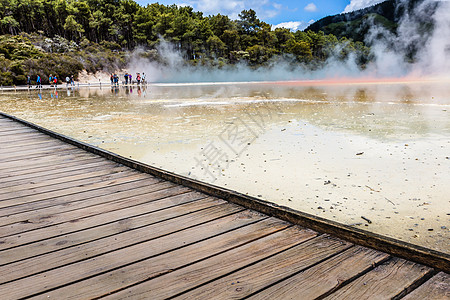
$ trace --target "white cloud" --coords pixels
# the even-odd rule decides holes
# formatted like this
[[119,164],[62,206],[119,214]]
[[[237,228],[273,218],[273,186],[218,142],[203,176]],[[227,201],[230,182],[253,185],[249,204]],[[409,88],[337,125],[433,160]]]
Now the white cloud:
[[346,6],[344,10],[344,13],[350,12],[380,3],[386,0],[351,0],[349,5]]
[[310,12],[315,12],[317,11],[317,7],[314,3],[310,3],[304,7],[304,10]]
[[277,28],[284,28],[289,29],[292,31],[302,30],[306,28],[310,23],[311,22],[297,21],[292,21],[290,22],[286,22],[275,25],[272,26],[272,30],[276,29]]

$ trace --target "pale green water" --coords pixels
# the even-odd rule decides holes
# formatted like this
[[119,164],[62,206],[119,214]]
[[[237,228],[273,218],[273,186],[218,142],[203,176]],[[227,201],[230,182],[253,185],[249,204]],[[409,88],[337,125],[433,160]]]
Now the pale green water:
[[[8,92],[0,93],[0,110],[81,140],[164,169],[222,186],[309,213],[449,253],[450,189],[450,84],[436,83],[309,86],[294,84],[247,83],[242,84],[153,86],[146,89],[89,89],[52,91]],[[370,219],[372,223],[368,224],[360,216]]]

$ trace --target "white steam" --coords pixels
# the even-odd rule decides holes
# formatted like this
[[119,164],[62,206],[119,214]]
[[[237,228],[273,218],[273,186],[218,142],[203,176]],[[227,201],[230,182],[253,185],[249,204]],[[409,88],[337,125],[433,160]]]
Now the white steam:
[[424,73],[438,76],[441,75],[448,77],[450,73],[450,1],[440,1],[440,7],[433,17],[435,28],[432,36],[428,41],[427,46],[422,49],[420,60],[418,64],[418,69]]
[[[128,71],[133,74],[145,72],[147,82],[229,82],[252,81],[303,80],[367,77],[365,78],[402,77],[412,76],[419,77],[442,77],[449,78],[450,60],[450,1],[439,1],[439,5],[434,14],[430,15],[430,6],[436,4],[436,0],[424,0],[413,12],[405,13],[399,25],[397,36],[382,28],[372,24],[366,41],[370,46],[374,59],[363,71],[358,67],[355,55],[350,55],[344,62],[337,57],[341,49],[334,49],[335,54],[321,67],[313,71],[298,64],[294,67],[287,61],[280,60],[274,61],[266,67],[255,69],[242,64],[231,66],[217,67],[187,66],[181,53],[168,43],[162,40],[157,49],[159,56],[163,61],[157,62],[142,57],[146,54],[141,48],[132,53]],[[425,23],[432,21],[434,29],[429,36],[425,36],[423,28]],[[408,58],[407,53],[411,53],[411,49],[414,49],[414,59]],[[399,0],[399,6],[405,5],[408,0]]]

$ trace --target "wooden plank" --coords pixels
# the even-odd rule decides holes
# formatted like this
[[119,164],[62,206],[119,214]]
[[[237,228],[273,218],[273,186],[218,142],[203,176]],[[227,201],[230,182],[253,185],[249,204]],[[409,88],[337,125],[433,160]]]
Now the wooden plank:
[[92,154],[84,152],[86,153],[75,154],[71,153],[53,154],[41,157],[26,159],[19,161],[15,161],[7,163],[0,163],[0,171],[9,170],[13,169],[16,170],[21,170],[43,166],[49,166],[56,163],[61,162],[71,162],[76,161],[80,159],[95,158],[96,156]]
[[[114,251],[92,258],[55,269],[44,272],[2,285],[5,292],[3,296],[7,299],[14,299],[26,297],[68,284],[89,277],[93,276],[122,267],[135,262],[169,251],[168,244],[173,240],[173,236],[163,236],[163,237]],[[182,231],[175,233],[177,237],[174,242],[180,247],[192,242],[192,243],[233,229],[238,228],[255,221],[255,217],[249,218],[236,218],[237,214],[214,220],[210,222]]]
[[8,151],[1,153],[1,162],[11,161],[14,160],[18,160],[15,158],[28,157],[33,157],[40,154],[45,153],[55,152],[65,150],[79,150],[79,149],[71,145],[59,145],[55,144],[50,146],[44,147],[34,147],[30,149],[23,149],[23,148],[11,150],[9,148]]
[[110,175],[124,173],[122,174],[134,173],[136,174],[137,172],[124,166],[118,165],[111,168],[100,168],[100,170],[82,172],[81,174],[71,175],[71,172],[64,173],[65,176],[61,176],[52,180],[32,182],[31,183],[16,185],[0,188],[0,200],[4,200],[26,196],[32,194],[36,194],[55,190],[80,184],[88,183],[92,180],[101,177]]
[[[85,280],[45,293],[34,299],[41,299],[48,296],[52,299],[58,299],[62,297],[65,299],[90,299],[103,296],[107,294],[163,274],[167,273],[208,257],[217,253],[221,253],[282,230],[289,225],[286,223],[274,218],[258,220],[250,224],[210,238],[206,235],[204,240],[178,248],[179,242],[175,239],[168,239],[166,243],[162,244],[164,249],[157,249],[155,243],[152,247],[160,253],[165,249],[175,249],[175,250],[150,257],[145,260],[136,262],[127,266],[99,275],[90,280]],[[189,240],[192,240],[192,234],[186,235]]]
[[28,127],[17,123],[18,122],[9,123],[5,123],[1,121],[0,122],[0,131],[11,130],[19,130],[25,128],[29,129],[30,130],[34,130]]
[[[83,244],[112,236],[116,234],[158,223],[166,220],[170,220],[184,213],[189,214],[191,209],[202,205],[206,202],[210,203],[223,204],[222,200],[214,198],[204,198],[204,195],[190,193],[165,199],[172,202],[166,207],[157,210],[157,206],[164,202],[157,203],[153,203],[153,208],[149,206],[145,208],[149,211],[141,211],[137,213],[130,210],[121,212],[131,213],[125,216],[118,214],[108,214],[113,218],[106,223],[102,220],[98,218],[93,218],[86,220],[85,224],[77,224],[77,230],[61,235],[15,247],[6,250],[0,251],[1,265],[6,265],[27,259],[32,259],[44,254],[50,253],[75,246],[79,247]],[[170,223],[178,230],[180,225],[174,225],[173,219]],[[173,203],[176,199],[181,200],[180,203]],[[109,246],[104,247],[106,250]],[[147,230],[147,234],[151,234]],[[129,238],[133,238],[131,234]]]
[[450,275],[443,272],[440,272],[414,290],[403,298],[402,299],[406,300],[425,299],[442,300],[446,300],[450,299]]
[[32,133],[36,132],[35,130],[25,127],[24,128],[18,129],[12,129],[8,130],[0,131],[0,139],[2,139],[4,137],[12,135],[19,135],[25,133]]
[[[326,260],[321,263],[284,280],[268,288],[258,292],[248,299],[256,300],[257,299],[319,299],[329,294],[371,269],[375,266],[389,258],[389,255],[378,251],[359,246],[355,246],[334,257]],[[248,282],[239,280],[239,284],[232,285],[234,290],[228,285],[227,295],[235,295],[236,290],[242,285]],[[184,297],[189,294],[181,296]]]
[[[201,286],[182,295],[176,298],[185,299],[209,299],[213,298],[220,299],[240,299],[292,275],[336,254],[352,246],[351,244],[329,236],[323,235],[296,246],[278,254],[261,261],[255,264]],[[219,277],[223,272],[217,274],[212,269],[208,274],[210,280]],[[196,274],[188,273],[184,276],[193,276]],[[177,291],[182,293],[182,290]]]
[[123,182],[112,184],[108,186],[73,194],[52,198],[30,203],[23,204],[1,209],[0,226],[11,224],[18,222],[27,222],[31,218],[39,215],[57,213],[78,209],[90,206],[94,203],[97,204],[109,202],[116,200],[147,193],[152,187],[152,185],[163,181],[157,178],[142,178],[135,180],[132,178]]
[[16,129],[20,129],[27,128],[31,130],[34,130],[28,127],[23,125],[16,122],[12,122],[6,123],[0,120],[0,130]]
[[62,143],[56,140],[48,140],[45,144],[41,143],[39,146],[26,144],[22,143],[8,143],[8,148],[1,147],[0,152],[2,155],[2,159],[11,157],[12,154],[18,155],[22,155],[22,151],[25,154],[32,154],[34,150],[35,152],[40,151],[40,152],[44,151],[48,149],[58,149],[58,147],[63,147],[75,149],[79,149],[78,147],[66,143]]
[[126,298],[143,299],[164,299],[170,297],[194,287],[204,284],[213,279],[227,274],[281,252],[310,239],[315,237],[318,234],[309,230],[303,230],[297,227],[292,227],[226,252],[217,255],[155,278],[130,287],[110,296],[106,296],[106,299],[122,299]]
[[392,258],[385,263],[379,266],[340,289],[324,299],[391,299],[401,294],[405,289],[419,281],[431,272],[433,272],[431,268],[401,259],[397,258]]
[[20,123],[10,120],[7,121],[9,122],[0,121],[0,127],[2,130],[15,129],[20,129],[27,128],[27,126],[22,125],[24,124],[18,124]]
[[17,138],[18,139],[8,139],[8,141],[2,141],[2,144],[4,144],[6,148],[7,147],[10,145],[14,145],[20,143],[28,143],[36,141],[41,141],[45,140],[48,141],[49,139],[49,137],[44,135],[32,136],[34,135],[29,135],[29,136]]
[[84,151],[78,148],[73,148],[72,146],[68,145],[55,150],[49,149],[42,150],[38,150],[33,153],[30,154],[26,153],[18,153],[18,155],[14,155],[13,157],[6,157],[2,159],[0,159],[0,164],[2,164],[10,162],[16,162],[22,160],[27,160],[33,158],[41,157],[50,155],[51,154],[55,154],[55,153],[64,155],[64,154],[68,155],[75,154],[82,154],[83,152]]
[[49,171],[53,171],[57,172],[60,170],[64,170],[65,168],[69,168],[75,166],[86,165],[94,163],[115,163],[104,159],[90,158],[86,158],[68,162],[58,162],[58,161],[51,165],[46,165],[40,166],[33,168],[28,168],[16,170],[17,169],[5,170],[0,173],[0,178],[2,181],[17,176],[32,176],[37,173],[42,172]]
[[177,189],[181,188],[169,182],[161,182],[150,186],[147,193],[123,199],[117,199],[115,194],[111,196],[111,201],[100,203],[93,203],[89,206],[83,208],[61,212],[57,212],[50,214],[45,213],[43,214],[38,213],[24,221],[8,224],[0,227],[0,236],[3,237],[38,229],[88,217],[128,207],[133,206],[137,206],[149,201],[157,191],[160,194],[170,193],[170,189]]
[[[26,277],[66,265],[104,254],[108,252],[160,237],[184,229],[243,210],[244,209],[237,206],[231,206],[223,201],[210,198],[202,199],[148,214],[144,216],[126,218],[112,223],[91,229],[88,234],[94,235],[91,241],[80,244],[79,237],[86,241],[86,237],[76,233],[65,237],[66,248],[30,258],[13,263],[0,266],[0,274],[4,274],[0,279],[0,284]],[[178,226],[173,226],[174,222],[178,222]]]
[[168,204],[176,205],[194,200],[199,198],[198,193],[189,193],[186,188],[177,186],[173,188],[155,192],[147,196],[149,202],[130,207],[126,206],[123,208],[101,214],[83,218],[75,219],[71,221],[29,231],[21,233],[20,235],[13,235],[0,238],[0,250],[3,250],[38,241],[84,229],[97,226],[111,222],[117,219],[122,219],[128,217],[128,214],[136,215],[147,212],[165,208]]
[[101,180],[97,182],[86,185],[83,185],[51,192],[28,196],[20,198],[22,204],[11,202],[11,206],[0,209],[0,216],[7,216],[11,214],[18,213],[49,206],[48,203],[57,199],[65,201],[68,199],[73,199],[73,202],[85,196],[85,192],[89,193],[93,192],[96,193],[101,192],[103,188],[129,182],[150,178],[150,175],[137,173],[139,174],[130,173],[129,175],[124,177],[120,176],[116,178],[113,176],[108,180]]
[[34,185],[48,181],[58,179],[64,177],[85,174],[89,172],[93,172],[100,171],[104,170],[108,168],[114,168],[121,167],[121,165],[110,162],[104,161],[93,161],[95,162],[84,164],[80,164],[70,167],[50,170],[42,172],[37,172],[35,173],[17,176],[12,176],[7,178],[3,178],[0,182],[0,189],[8,187],[12,187],[22,185]]
[[49,139],[49,137],[38,137],[40,138],[30,139],[32,140],[23,141],[9,142],[8,144],[4,143],[2,143],[2,145],[1,149],[4,150],[16,148],[24,146],[26,147],[31,146],[37,146],[41,145],[50,144],[60,143],[62,141]]
[[0,208],[11,205],[11,203],[15,204],[21,203],[20,199],[14,199],[17,198],[21,198],[25,196],[41,194],[42,193],[50,192],[77,186],[80,186],[108,179],[112,176],[116,177],[121,176],[125,176],[131,174],[136,174],[137,172],[126,167],[121,166],[116,168],[93,172],[79,175],[64,177],[58,179],[50,180],[46,182],[34,184],[26,184],[18,186],[9,187],[0,189]]
[[52,163],[52,158],[57,158],[58,160],[71,161],[81,158],[93,157],[91,155],[82,152],[69,150],[70,151],[64,151],[56,153],[52,153],[47,155],[40,155],[28,158],[24,157],[8,161],[0,162],[0,169],[9,169],[13,168],[20,169],[26,168],[29,166],[34,166],[39,164],[46,163],[47,165]]
[[33,139],[40,136],[46,137],[47,136],[43,133],[42,133],[35,131],[36,132],[22,133],[21,133],[17,135],[11,135],[2,137],[2,143],[7,143],[11,141],[16,141],[20,140],[21,141],[26,140]]
[[35,149],[38,148],[46,148],[46,147],[62,145],[63,144],[61,141],[55,140],[44,140],[40,141],[37,141],[33,143],[27,142],[29,143],[22,143],[8,144],[9,147],[3,147],[3,144],[0,150],[0,155],[10,152],[29,150]]
[[43,170],[39,169],[38,170],[32,169],[27,172],[23,174],[10,174],[2,175],[5,177],[0,177],[0,186],[5,186],[17,184],[28,183],[31,181],[35,182],[42,181],[44,177],[50,179],[54,179],[55,176],[63,175],[64,173],[71,172],[74,174],[77,172],[82,172],[82,170],[85,170],[102,167],[104,168],[109,167],[116,167],[121,165],[116,163],[103,160],[91,159],[93,160],[82,161],[84,162],[74,162],[70,164],[64,164],[58,167],[56,165],[52,168],[48,168]]

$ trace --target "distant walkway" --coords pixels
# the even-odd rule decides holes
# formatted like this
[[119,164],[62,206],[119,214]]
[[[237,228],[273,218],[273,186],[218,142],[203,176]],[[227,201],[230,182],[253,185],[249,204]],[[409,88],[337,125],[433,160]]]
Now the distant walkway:
[[[139,171],[74,146],[0,115],[0,293],[3,299],[17,299],[27,297],[35,299],[87,299],[96,298],[119,299],[127,298],[158,299],[174,297],[180,299],[312,299],[316,298],[339,299],[449,299],[450,277],[447,273],[375,250],[356,245],[338,238],[280,220],[189,188]],[[143,169],[147,167],[104,151],[104,156]],[[72,142],[85,149],[95,149],[72,140]],[[159,170],[165,176],[173,176],[166,172]],[[198,183],[199,190],[206,185]]]
[[75,85],[66,85],[66,83],[58,84],[57,87],[49,85],[43,85],[37,89],[35,84],[30,87],[25,85],[15,86],[0,86],[0,91],[13,91],[18,90],[16,91],[38,90],[61,89],[72,88],[95,87],[109,87],[138,86],[146,86],[150,83],[146,83],[137,85],[136,83],[132,84],[125,84],[113,85],[109,82],[98,82],[82,83],[76,82]]

